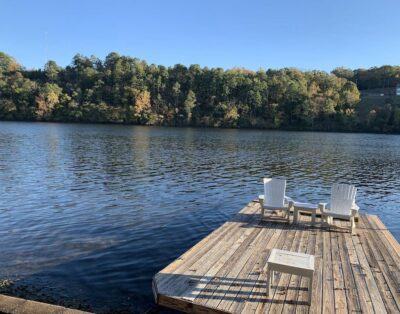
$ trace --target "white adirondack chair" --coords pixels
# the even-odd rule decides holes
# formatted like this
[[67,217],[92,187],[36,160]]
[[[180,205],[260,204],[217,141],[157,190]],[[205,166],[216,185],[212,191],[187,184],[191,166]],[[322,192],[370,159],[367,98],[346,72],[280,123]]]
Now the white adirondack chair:
[[355,222],[355,217],[357,216],[359,209],[355,202],[356,195],[357,191],[356,187],[352,185],[342,184],[333,184],[331,191],[331,199],[330,208],[326,208],[326,203],[322,203],[319,205],[321,213],[321,217],[325,225],[333,224],[333,219],[336,218],[341,219],[350,220],[351,224],[351,231],[354,236],[356,227]]
[[279,211],[283,213],[283,217],[289,221],[290,214],[290,210],[293,206],[293,200],[285,195],[286,187],[286,179],[268,178],[263,178],[264,186],[264,195],[259,195],[259,199],[261,206],[261,219],[265,218],[265,210],[275,210]]

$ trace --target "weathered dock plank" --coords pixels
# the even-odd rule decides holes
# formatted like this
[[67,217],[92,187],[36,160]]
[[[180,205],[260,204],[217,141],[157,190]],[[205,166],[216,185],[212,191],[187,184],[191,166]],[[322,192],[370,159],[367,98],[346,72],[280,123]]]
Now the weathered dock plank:
[[[237,215],[210,234],[172,263],[155,275],[153,281],[153,289],[156,301],[160,305],[189,313],[348,313],[356,312],[375,313],[400,313],[400,245],[376,215],[360,215],[358,223],[358,235],[353,237],[349,231],[349,221],[334,221],[339,228],[323,228],[318,218],[316,227],[310,227],[311,216],[301,215],[299,224],[289,224],[283,221],[260,221],[260,205],[256,202],[251,202],[237,214]],[[286,274],[277,274],[269,296],[266,296],[266,262],[272,248],[283,249],[315,255],[315,275],[313,281],[313,294],[311,306],[307,302],[307,279]]]

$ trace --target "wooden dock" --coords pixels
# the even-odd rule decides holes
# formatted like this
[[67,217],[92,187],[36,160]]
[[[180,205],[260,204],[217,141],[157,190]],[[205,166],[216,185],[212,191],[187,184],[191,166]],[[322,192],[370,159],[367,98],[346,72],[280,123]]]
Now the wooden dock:
[[[358,236],[351,236],[349,229],[349,222],[334,220],[336,225],[348,228],[322,228],[317,217],[317,224],[314,228],[309,225],[310,216],[301,215],[299,224],[260,221],[260,204],[252,201],[235,216],[198,243],[176,260],[154,276],[153,283],[153,290],[156,300],[159,305],[189,313],[336,313],[400,313],[400,245],[376,215],[360,215],[357,227]],[[300,277],[283,274],[277,275],[269,297],[266,296],[266,277],[265,266],[272,248],[301,252],[315,255],[315,273],[313,283],[313,293],[311,306],[307,304],[307,280]]]

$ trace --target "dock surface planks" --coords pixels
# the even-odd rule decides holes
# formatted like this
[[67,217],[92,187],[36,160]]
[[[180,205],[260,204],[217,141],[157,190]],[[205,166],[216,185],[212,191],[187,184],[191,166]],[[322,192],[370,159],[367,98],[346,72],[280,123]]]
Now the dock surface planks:
[[[260,221],[260,203],[251,202],[235,216],[202,240],[176,260],[154,276],[153,283],[153,290],[156,300],[159,305],[189,313],[378,313],[400,313],[400,245],[376,215],[360,215],[357,227],[358,236],[351,236],[349,229],[350,223],[346,221],[334,221],[339,228],[322,228],[318,219],[315,228],[310,226],[311,216],[301,215],[297,225],[284,222]],[[272,248],[282,249],[315,255],[315,273],[313,283],[313,293],[311,306],[307,304],[307,279],[287,274],[277,274],[268,298],[266,294],[266,262]]]

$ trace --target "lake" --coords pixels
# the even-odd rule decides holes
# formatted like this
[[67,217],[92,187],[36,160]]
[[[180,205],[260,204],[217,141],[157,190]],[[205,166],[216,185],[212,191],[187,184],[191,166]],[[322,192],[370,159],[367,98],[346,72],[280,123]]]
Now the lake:
[[247,203],[262,193],[262,177],[281,176],[288,178],[287,194],[297,200],[315,202],[328,200],[332,182],[352,183],[359,187],[357,202],[363,213],[377,214],[399,241],[400,237],[400,135],[288,132],[257,130],[234,130],[75,124],[0,122],[0,279],[10,279],[14,284],[0,291],[20,296],[103,313],[156,311],[151,290],[152,276],[233,215]]

